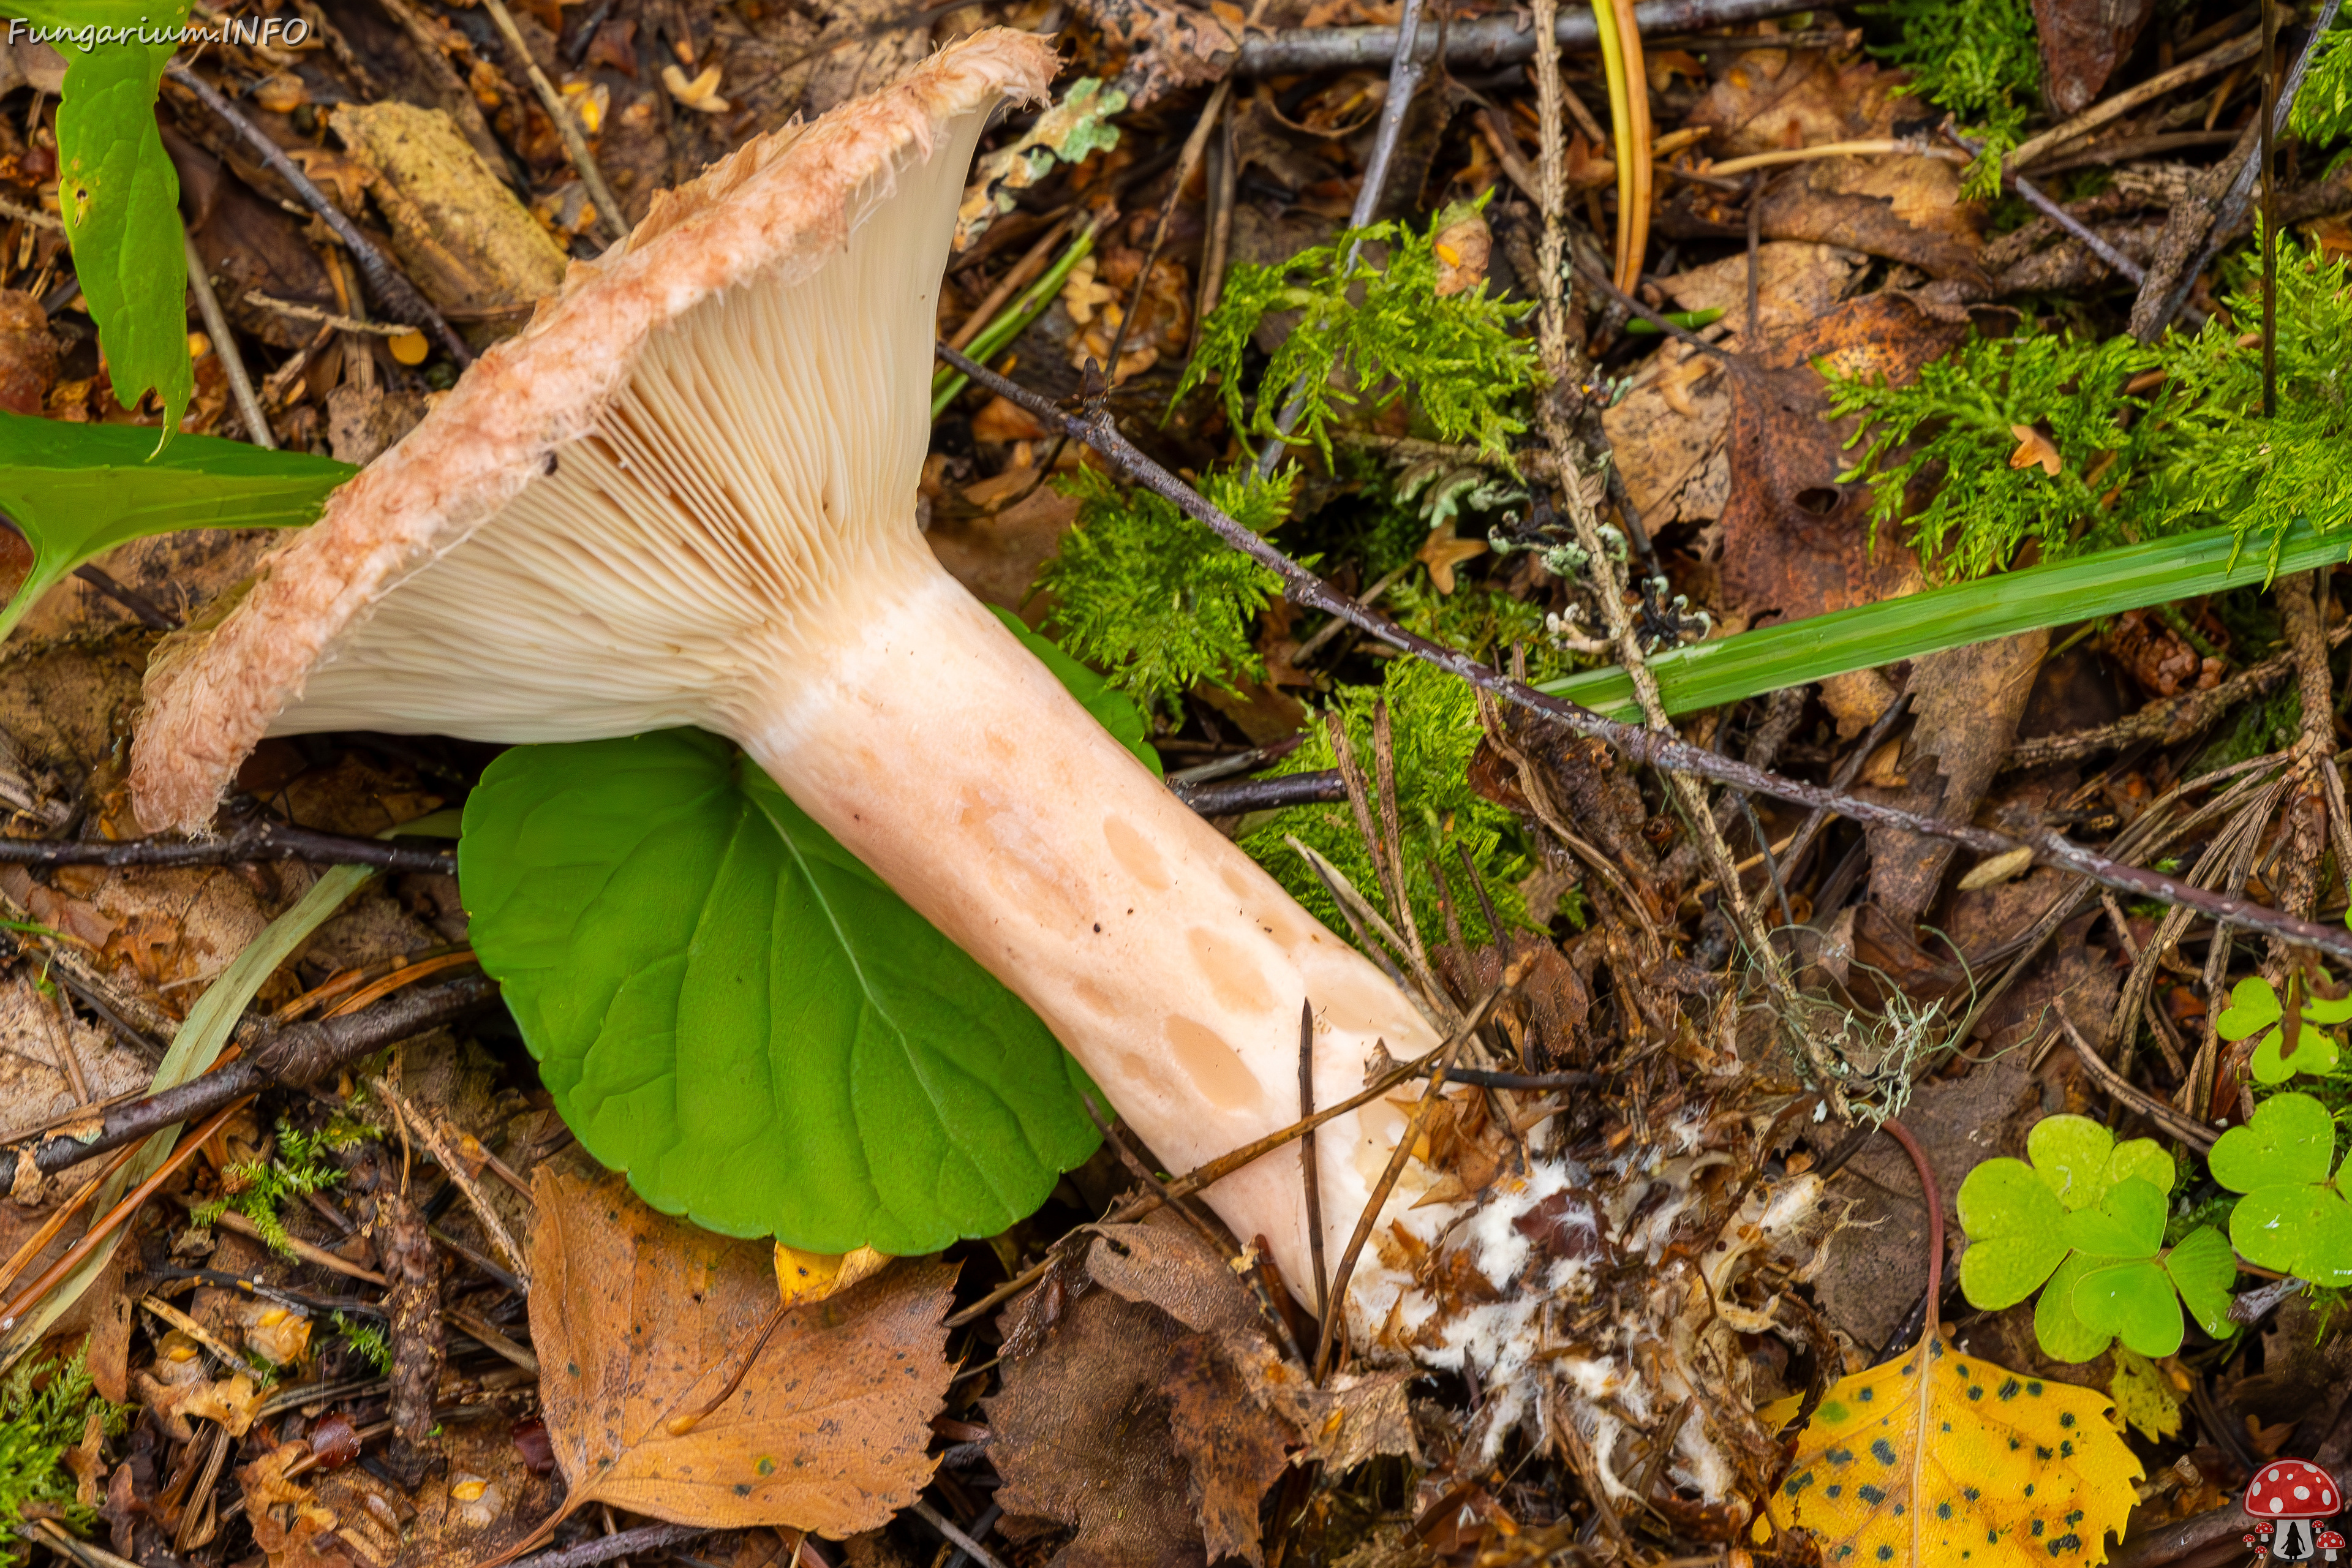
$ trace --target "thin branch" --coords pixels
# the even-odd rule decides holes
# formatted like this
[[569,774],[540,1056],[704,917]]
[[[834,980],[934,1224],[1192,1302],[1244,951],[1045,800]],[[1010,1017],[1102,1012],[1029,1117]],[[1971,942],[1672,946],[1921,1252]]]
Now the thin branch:
[[[2008,182],[2021,197],[2069,235],[2082,242],[2108,267],[2135,284],[2143,283],[2147,270],[2022,176],[2015,175]],[[1964,135],[1948,117],[1941,128],[1945,136],[1971,155],[1981,157],[1982,144]]]
[[457,867],[455,853],[383,840],[344,837],[266,819],[243,824],[223,837],[205,841],[179,842],[155,838],[115,842],[0,840],[0,864],[43,868],[90,865],[118,868],[173,868],[300,860],[321,864],[365,865],[399,872],[455,875]]
[[184,226],[183,235],[190,292],[194,296],[215,352],[226,374],[250,443],[267,449],[276,449],[276,442],[209,277],[207,267],[192,236]]
[[1341,592],[1211,503],[1131,444],[1103,414],[1072,415],[1046,398],[940,344],[934,351],[955,369],[1102,454],[1119,471],[1172,503],[1281,577],[1286,600],[1347,620],[1361,631],[1504,700],[1558,721],[1573,733],[1605,741],[1639,765],[1694,774],[1810,808],[1825,808],[1855,821],[1944,839],[1988,856],[2032,847],[2038,861],[2136,896],[2146,897],[2352,961],[2352,931],[2297,920],[2240,897],[2200,889],[2164,873],[2126,866],[2045,829],[2024,838],[1969,824],[1950,822],[1782,777],[1664,735],[1614,721],[1503,675],[1465,653],[1409,632]]
[[[1427,67],[1416,48],[1424,0],[1403,0],[1403,6],[1381,114],[1349,222],[1350,229],[1361,229],[1372,222],[1384,192],[1389,168],[1408,111]],[[1275,421],[1275,431],[1259,453],[1255,465],[1260,475],[1270,476],[1291,450],[1287,438],[1304,413],[1307,395],[1304,381],[1290,389]],[[1361,240],[1351,243],[1339,270],[1343,277],[1354,268]]]
[[[1284,28],[1244,39],[1231,74],[1243,78],[1329,72],[1391,65],[1399,51],[1400,26],[1332,27]],[[1453,71],[1474,73],[1533,58],[1538,41],[1524,13],[1509,13],[1449,23],[1443,38],[1419,44],[1415,52],[1433,60],[1442,46],[1446,65]],[[1804,0],[1647,0],[1634,8],[1634,18],[1645,38],[1729,26],[1806,10]],[[1553,32],[1560,49],[1591,53],[1599,45],[1592,12],[1579,6],[1559,16]]]
[[[495,1005],[498,988],[486,978],[469,977],[446,985],[404,993],[375,1007],[334,1019],[296,1025],[263,1035],[233,1059],[175,1088],[106,1108],[89,1137],[61,1133],[42,1140],[29,1149],[32,1163],[42,1174],[53,1173],[173,1125],[198,1118],[275,1083],[306,1083],[388,1046]],[[0,1150],[0,1186],[13,1187],[23,1173],[26,1147]]]
[[705,1528],[673,1524],[653,1524],[591,1539],[577,1545],[519,1559],[506,1568],[587,1568],[627,1557],[656,1553],[689,1543],[713,1532]]
[[273,172],[280,176],[329,227],[355,260],[378,299],[389,312],[429,331],[460,366],[471,364],[476,355],[448,322],[383,256],[348,216],[310,180],[271,137],[240,112],[223,94],[183,64],[175,61],[167,68],[166,76],[193,93],[249,144]]
[[483,0],[494,24],[525,71],[531,87],[557,131],[569,158],[597,209],[597,223],[609,243],[625,239],[628,230],[618,202],[606,184],[582,132],[576,113],[562,100],[537,63],[503,0]]

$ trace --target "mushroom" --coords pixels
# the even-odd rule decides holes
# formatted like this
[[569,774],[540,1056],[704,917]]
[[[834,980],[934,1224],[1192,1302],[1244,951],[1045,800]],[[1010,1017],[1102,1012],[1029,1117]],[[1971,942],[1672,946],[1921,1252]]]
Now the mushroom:
[[2244,1500],[2245,1511],[2268,1529],[2268,1552],[2284,1562],[2307,1562],[2326,1548],[2317,1539],[2318,1523],[2336,1512],[2342,1500],[2334,1477],[2324,1468],[2301,1459],[2274,1459],[2259,1469],[2250,1480]]
[[[1054,65],[1045,40],[996,29],[944,50],[892,88],[753,142],[656,205],[625,242],[571,272],[522,333],[486,353],[419,426],[333,497],[320,521],[277,549],[235,608],[163,648],[149,673],[132,768],[137,813],[150,827],[205,831],[241,759],[263,735],[357,729],[520,742],[584,741],[693,724],[730,738],[818,822],[1035,1011],[1160,1157],[1181,1170],[1296,1121],[1301,999],[1313,1007],[1318,1104],[1349,1097],[1380,1045],[1402,1058],[1434,1047],[1435,1031],[1394,984],[1304,912],[1267,874],[1158,784],[935,559],[915,522],[938,290],[967,166],[988,113],[1005,97],[1041,97]],[[1297,1160],[1276,1156],[1223,1180],[1206,1196],[1243,1242],[1262,1235],[1291,1288],[1313,1295],[1306,1207]],[[1318,1138],[1321,1205],[1331,1257],[1343,1247],[1405,1123],[1401,1110],[1379,1101],[1325,1125]],[[1379,1322],[1403,1282],[1368,1254],[1357,1271],[1356,1323]],[[1387,1211],[1400,1216],[1425,1187],[1413,1171]],[[1405,1223],[1433,1232],[1444,1211],[1429,1207]]]

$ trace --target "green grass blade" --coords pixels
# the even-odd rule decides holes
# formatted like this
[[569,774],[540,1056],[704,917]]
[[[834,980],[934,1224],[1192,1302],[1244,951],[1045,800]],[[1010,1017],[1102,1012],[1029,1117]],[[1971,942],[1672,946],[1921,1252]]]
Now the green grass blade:
[[[1848,672],[1878,667],[1986,640],[2206,595],[2347,559],[2347,540],[2319,536],[2299,522],[2265,552],[2258,542],[2243,547],[2231,528],[2217,528],[1864,605],[1676,649],[1650,660],[1664,706],[1671,714],[1694,711]],[[1616,719],[1639,719],[1630,679],[1614,666],[1545,683],[1539,689]]]

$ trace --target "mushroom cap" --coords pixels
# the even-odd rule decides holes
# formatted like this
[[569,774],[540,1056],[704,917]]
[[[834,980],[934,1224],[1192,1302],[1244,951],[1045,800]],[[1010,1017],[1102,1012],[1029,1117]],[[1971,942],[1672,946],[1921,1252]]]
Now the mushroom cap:
[[2250,1481],[2244,1500],[2245,1511],[2259,1519],[2307,1519],[2326,1517],[2337,1511],[2342,1498],[2332,1474],[2321,1467],[2300,1459],[2274,1459],[2262,1468]]
[[[134,806],[149,828],[203,829],[246,754],[272,730],[370,728],[525,741],[593,738],[710,717],[633,679],[632,653],[682,641],[675,626],[614,633],[565,574],[601,574],[624,594],[638,564],[558,526],[529,569],[556,584],[551,602],[516,606],[538,620],[502,648],[471,634],[468,616],[494,633],[513,591],[491,579],[477,597],[423,635],[384,614],[395,588],[458,575],[427,571],[534,495],[593,488],[597,477],[553,479],[559,465],[628,471],[632,447],[611,428],[646,379],[674,401],[745,405],[748,428],[732,445],[773,453],[802,503],[786,523],[804,534],[887,511],[902,489],[907,534],[928,427],[928,371],[938,280],[964,170],[988,112],[1005,98],[1043,98],[1056,60],[1045,39],[994,28],[940,51],[892,87],[756,139],[656,204],[628,238],[593,262],[576,263],[521,333],[488,352],[396,447],[333,495],[318,522],[270,552],[244,596],[165,643],[151,664],[131,761]],[[805,302],[767,353],[826,360],[790,388],[770,364],[730,385],[677,348],[678,339],[744,342],[761,303],[822,274],[846,274],[825,301]],[[877,238],[864,236],[897,186],[920,183],[921,210]],[[638,596],[662,609],[713,587],[708,579]],[[737,596],[754,623],[766,614],[758,586]],[[911,314],[877,337],[860,317]],[[547,683],[568,662],[579,701]],[[700,450],[677,458],[700,481],[711,459]],[[770,555],[829,548],[802,538],[784,540]],[[364,629],[382,619],[376,648],[363,669]],[[510,672],[520,687],[499,707],[499,679]],[[783,561],[781,575],[808,577],[805,562]],[[683,573],[714,563],[689,547]],[[720,493],[743,481],[729,473],[710,481]],[[669,474],[668,495],[693,488]],[[309,694],[314,712],[289,714]]]

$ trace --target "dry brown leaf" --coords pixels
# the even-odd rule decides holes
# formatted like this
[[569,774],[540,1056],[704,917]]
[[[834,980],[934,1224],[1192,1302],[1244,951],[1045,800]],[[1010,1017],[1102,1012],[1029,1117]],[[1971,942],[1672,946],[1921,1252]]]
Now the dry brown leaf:
[[1441,595],[1450,595],[1456,586],[1455,567],[1461,563],[1488,552],[1489,546],[1484,540],[1463,540],[1456,537],[1454,524],[1450,521],[1434,528],[1415,554],[1415,559],[1427,566],[1433,584]]
[[1259,1516],[1264,1495],[1289,1465],[1285,1427],[1268,1419],[1257,1405],[1242,1373],[1221,1353],[1211,1335],[1193,1334],[1178,1341],[1169,1351],[1162,1389],[1171,1401],[1171,1430],[1177,1447],[1192,1463],[1192,1500],[1197,1509],[1207,1558],[1212,1563],[1237,1554],[1255,1566],[1264,1564]]
[[2015,470],[2038,464],[2049,477],[2055,478],[2063,469],[2064,458],[2049,437],[2032,426],[2021,424],[2011,426],[2011,433],[2020,444],[2009,458],[2009,467]]
[[986,1402],[993,1461],[1005,1481],[993,1499],[1011,1515],[1076,1526],[1077,1535],[1052,1561],[1051,1568],[1201,1568],[1206,1560],[1200,1522],[1189,1500],[1190,1467],[1175,1447],[1160,1382],[1167,1355],[1182,1330],[1159,1309],[1096,1289],[1075,1300],[1035,1354],[1005,1363],[1003,1392]]
[[531,1335],[542,1365],[544,1420],[569,1490],[566,1514],[595,1500],[677,1522],[727,1528],[782,1524],[839,1537],[877,1526],[913,1500],[934,1468],[924,1449],[951,1373],[941,1353],[952,1267],[905,1262],[837,1297],[789,1310],[733,1394],[682,1435],[672,1423],[700,1409],[734,1374],[778,1299],[769,1244],[720,1237],[646,1209],[617,1174],[590,1183],[542,1171],[534,1188],[541,1218],[532,1250]]

